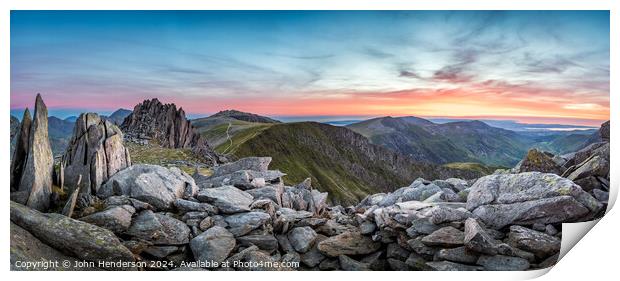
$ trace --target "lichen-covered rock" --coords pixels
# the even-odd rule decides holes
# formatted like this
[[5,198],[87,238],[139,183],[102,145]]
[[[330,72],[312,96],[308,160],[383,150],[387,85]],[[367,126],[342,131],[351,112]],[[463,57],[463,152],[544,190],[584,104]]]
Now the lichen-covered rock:
[[124,169],[132,165],[128,150],[124,146],[122,132],[117,126],[99,116],[95,113],[84,113],[79,116],[75,123],[73,134],[61,161],[64,171],[64,185],[71,190],[79,189],[81,193],[96,194],[99,187],[120,170]]
[[295,250],[300,253],[304,253],[308,251],[314,245],[317,235],[315,231],[310,227],[306,226],[307,227],[298,227],[291,230],[288,234],[288,239]]
[[60,214],[50,213],[44,214],[15,202],[10,202],[10,211],[11,221],[31,233],[40,240],[46,244],[70,254],[79,259],[96,262],[101,261],[109,261],[113,262],[124,261],[134,261],[134,256],[120,241],[111,231],[94,225],[69,218]]
[[537,171],[535,172],[552,173],[558,175],[562,174],[564,170],[561,165],[554,160],[554,155],[548,152],[538,150],[534,148],[529,150],[523,160],[521,160],[513,170],[518,173],[528,172]]
[[156,245],[181,245],[189,242],[190,229],[186,224],[172,217],[159,213],[155,213],[150,210],[146,210],[141,212],[133,219],[130,227],[125,233],[130,236],[149,241]]
[[425,245],[432,246],[438,246],[451,247],[462,246],[464,242],[464,233],[461,231],[451,226],[447,226],[440,229],[426,236],[421,240]]
[[499,174],[486,176],[479,179],[472,187],[467,199],[467,209],[484,222],[489,227],[498,229],[510,224],[518,224],[551,223],[573,221],[592,213],[596,214],[604,207],[601,203],[570,180],[555,175],[536,172],[528,172],[517,174]]
[[172,208],[176,199],[186,197],[188,189],[190,194],[195,194],[198,190],[192,177],[179,169],[174,167],[170,169],[155,165],[139,164],[141,165],[134,165],[119,172],[113,176],[98,190],[97,195],[102,198],[106,198],[117,195],[125,195],[150,204],[160,210],[166,210]]

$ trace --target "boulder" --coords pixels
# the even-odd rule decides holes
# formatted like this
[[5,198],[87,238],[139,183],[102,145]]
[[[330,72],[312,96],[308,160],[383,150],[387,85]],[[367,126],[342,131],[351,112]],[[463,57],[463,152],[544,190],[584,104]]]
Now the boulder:
[[270,157],[247,157],[234,162],[225,164],[215,167],[213,172],[212,177],[215,177],[233,173],[234,172],[242,170],[251,170],[260,172],[264,172],[268,171],[268,167],[273,158]]
[[349,257],[345,255],[341,255],[337,258],[339,258],[340,265],[343,271],[369,271],[370,269],[367,264],[360,262]]
[[435,256],[437,260],[445,260],[458,263],[472,264],[476,263],[480,255],[472,251],[468,250],[469,249],[466,246],[449,249],[442,249],[437,252]]
[[124,205],[120,206],[113,206],[102,211],[80,218],[79,220],[99,226],[105,228],[114,232],[118,234],[124,233],[130,226],[132,221],[132,216],[135,212],[135,208],[129,205]]
[[79,259],[96,262],[101,261],[108,261],[112,262],[125,261],[134,261],[134,256],[120,241],[111,231],[94,225],[69,218],[60,214],[52,213],[42,213],[15,202],[10,202],[10,217],[11,221],[29,232],[46,244],[67,253]]
[[[48,271],[57,270],[64,270],[68,271],[79,270],[95,270],[96,268],[75,267],[75,266],[79,260],[75,258],[66,255],[42,242],[26,230],[11,222],[10,223],[10,271],[22,271],[27,270],[31,271],[44,270]],[[69,267],[55,267],[53,266],[47,267],[41,264],[37,267],[24,267],[24,264],[29,263],[34,266],[36,265],[36,262],[45,261],[63,261],[66,260],[70,262]]]
[[15,190],[27,194],[27,199],[23,202],[19,202],[40,211],[46,211],[50,206],[50,198],[52,191],[52,179],[54,160],[48,136],[48,115],[47,108],[39,94],[37,94],[34,115],[32,122],[28,122],[29,112],[24,112],[24,119],[20,131],[17,137],[17,146],[11,164],[11,170],[12,186],[11,190]]
[[223,227],[214,226],[191,240],[190,247],[196,260],[206,263],[221,262],[227,258],[236,245],[236,241],[233,235]]
[[241,213],[230,215],[225,218],[225,221],[228,225],[229,230],[235,237],[242,236],[247,234],[253,230],[258,228],[266,224],[271,218],[269,215],[263,212],[248,212],[244,213]]
[[128,151],[124,146],[122,133],[118,127],[108,121],[101,118],[95,113],[84,113],[79,116],[75,123],[73,134],[61,161],[64,175],[63,181],[65,186],[72,190],[79,189],[80,193],[95,194],[102,184],[119,171],[132,165]]
[[421,240],[425,245],[430,246],[455,247],[462,246],[464,239],[464,233],[461,231],[451,226],[447,226],[439,229],[436,231],[426,236]]
[[318,243],[318,250],[325,255],[332,257],[337,257],[341,255],[362,255],[369,254],[376,251],[381,247],[381,243],[375,242],[371,238],[362,235],[358,232],[347,232],[331,237],[330,237],[325,240]]
[[510,224],[556,223],[576,220],[590,213],[597,213],[604,207],[601,203],[570,180],[558,176],[554,174],[547,174],[536,172],[528,172],[517,174],[498,174],[486,176],[478,179],[472,187],[467,200],[467,209],[484,222],[489,227],[498,229]]
[[155,213],[150,210],[146,210],[139,213],[133,220],[129,228],[126,232],[127,235],[148,241],[149,241],[155,245],[178,245],[187,244],[189,241],[190,229],[186,224],[172,217],[159,213]]
[[237,242],[240,246],[247,247],[254,245],[258,247],[259,249],[264,250],[270,253],[274,252],[278,247],[278,242],[276,238],[272,235],[268,234],[257,234],[255,235],[249,235],[237,237]]
[[222,187],[202,189],[196,197],[199,201],[209,203],[218,208],[222,213],[229,214],[244,212],[250,211],[250,206],[253,201],[252,195],[233,186],[222,186]]
[[512,246],[535,254],[538,258],[543,259],[553,255],[560,251],[561,244],[561,240],[553,236],[520,226],[515,225],[510,227],[507,243]]
[[175,167],[169,169],[167,168],[155,165],[140,164],[138,165],[133,165],[115,174],[97,191],[97,195],[102,198],[106,198],[117,195],[125,195],[138,200],[148,203],[159,210],[166,210],[172,208],[174,203],[178,198],[182,198],[187,195],[187,190],[192,194],[196,193],[198,189],[193,180],[188,174]]
[[304,253],[308,251],[314,245],[317,235],[315,231],[311,228],[307,226],[303,227],[297,227],[291,230],[288,234],[288,239],[290,243],[296,251],[300,253]]
[[193,212],[206,212],[212,215],[218,213],[218,209],[212,205],[211,204],[198,202],[182,199],[178,198],[180,199],[176,199],[174,204],[177,209],[178,210],[182,213]]
[[472,216],[470,212],[463,208],[457,208],[459,209],[452,208],[442,205],[431,208],[429,219],[430,223],[437,225],[442,223],[458,221],[462,221]]

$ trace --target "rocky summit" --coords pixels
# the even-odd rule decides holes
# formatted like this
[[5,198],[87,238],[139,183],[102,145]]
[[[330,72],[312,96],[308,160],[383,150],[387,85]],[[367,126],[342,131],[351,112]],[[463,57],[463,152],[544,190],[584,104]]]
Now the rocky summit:
[[189,148],[210,163],[219,163],[219,157],[211,148],[205,139],[198,134],[190,121],[186,119],[185,113],[182,108],[177,109],[176,104],[163,104],[155,98],[150,100],[146,100],[135,106],[133,112],[126,117],[122,123],[121,128],[128,140],[142,144],[150,142],[155,142],[160,145],[167,148]]

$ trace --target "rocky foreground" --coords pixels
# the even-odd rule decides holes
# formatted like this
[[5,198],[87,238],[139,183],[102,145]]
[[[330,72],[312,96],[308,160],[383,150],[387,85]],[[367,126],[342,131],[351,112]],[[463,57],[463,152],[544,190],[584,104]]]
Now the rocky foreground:
[[[270,157],[254,157],[219,166],[210,177],[196,176],[196,180],[175,168],[169,169],[152,165],[133,165],[113,175],[84,206],[77,207],[72,218],[60,214],[39,212],[17,203],[11,202],[12,231],[25,231],[32,234],[28,244],[45,244],[60,252],[40,254],[37,258],[53,258],[61,252],[75,259],[96,262],[97,268],[116,269],[97,265],[115,261],[138,262],[139,268],[128,265],[125,269],[283,270],[523,270],[547,267],[555,263],[560,247],[561,223],[592,219],[604,212],[606,206],[570,180],[550,173],[531,172],[492,175],[481,178],[470,186],[467,181],[456,179],[430,181],[418,179],[408,186],[387,194],[370,195],[355,207],[326,206],[326,194],[313,189],[309,180],[292,187],[283,185],[281,172],[268,170]],[[11,262],[32,259],[28,254],[12,246]]]
[[[83,114],[77,120],[73,138],[58,167],[54,168],[47,139],[46,108],[38,96],[34,119],[25,113],[11,165],[11,269],[16,270],[360,270],[527,270],[548,267],[557,261],[561,240],[561,223],[592,220],[605,214],[609,188],[609,127],[601,129],[601,141],[569,155],[555,156],[532,150],[516,168],[468,181],[456,178],[429,181],[421,178],[392,192],[369,195],[354,207],[328,206],[328,194],[314,189],[309,179],[294,186],[284,185],[284,172],[269,169],[271,157],[251,157],[214,167],[211,176],[190,175],[178,169],[145,164],[133,165],[123,143],[122,133],[115,125],[92,114]],[[69,266],[22,267],[25,263],[68,260]]]

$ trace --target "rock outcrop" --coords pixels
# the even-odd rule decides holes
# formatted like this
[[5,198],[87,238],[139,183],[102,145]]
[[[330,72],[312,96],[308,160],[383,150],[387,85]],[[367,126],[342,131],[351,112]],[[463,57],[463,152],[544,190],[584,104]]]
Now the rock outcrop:
[[68,187],[70,191],[79,189],[80,193],[91,194],[96,194],[101,185],[107,181],[108,179],[121,170],[131,166],[131,161],[129,153],[123,143],[123,134],[117,126],[108,121],[103,119],[95,113],[86,113],[80,115],[75,123],[73,135],[60,163],[63,176],[64,186]]
[[190,148],[199,156],[212,163],[219,163],[219,157],[212,149],[207,142],[205,138],[201,137],[192,126],[190,121],[186,119],[185,113],[182,108],[177,109],[176,104],[163,104],[155,98],[150,100],[146,100],[135,106],[133,112],[123,120],[121,127],[127,139],[140,143],[153,141],[166,148]]
[[141,164],[139,165],[134,165],[115,174],[103,185],[98,189],[97,194],[99,197],[104,199],[112,196],[125,195],[147,203],[159,209],[164,210],[171,208],[176,200],[180,198],[190,198],[196,194],[198,190],[193,178],[179,169],[174,167],[170,169],[154,165]]
[[36,98],[34,116],[31,122],[29,111],[25,110],[21,128],[17,136],[17,144],[14,153],[11,165],[11,190],[20,194],[12,194],[11,198],[19,198],[20,203],[23,203],[32,208],[43,211],[48,209],[50,205],[50,197],[52,190],[52,177],[54,160],[48,136],[47,115],[47,109],[39,93]]
[[543,151],[536,149],[530,149],[526,155],[523,160],[521,160],[513,170],[518,173],[535,171],[540,172],[547,173],[551,173],[560,175],[565,171],[562,167],[562,161],[556,157],[551,153]]
[[14,140],[20,128],[20,123],[18,119],[12,115],[10,117],[10,156],[12,156],[14,149],[15,145],[15,141]]

